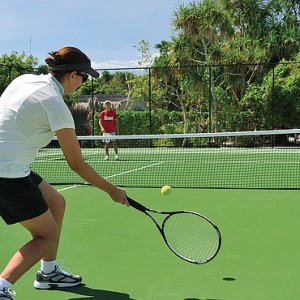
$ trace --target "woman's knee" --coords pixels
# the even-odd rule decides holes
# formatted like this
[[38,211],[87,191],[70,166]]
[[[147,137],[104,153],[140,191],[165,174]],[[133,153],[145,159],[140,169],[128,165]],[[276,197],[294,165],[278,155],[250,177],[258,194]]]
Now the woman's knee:
[[50,210],[48,210],[40,216],[21,222],[21,225],[27,229],[31,234],[34,239],[40,239],[40,240],[45,242],[46,243],[51,243],[55,242],[59,240],[60,231],[58,226]]
[[50,210],[57,213],[63,214],[65,210],[66,204],[65,198],[63,197],[61,193],[52,187],[48,182],[44,181],[42,181],[39,186],[39,190],[40,189],[45,200]]

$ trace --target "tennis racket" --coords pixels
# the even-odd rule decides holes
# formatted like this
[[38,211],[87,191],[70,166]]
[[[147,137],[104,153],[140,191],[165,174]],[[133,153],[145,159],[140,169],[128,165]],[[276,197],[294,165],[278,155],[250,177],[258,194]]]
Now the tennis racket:
[[[216,256],[220,249],[221,243],[221,234],[216,225],[204,216],[192,211],[181,211],[165,212],[147,208],[134,200],[127,196],[130,206],[146,214],[154,222],[166,244],[172,252],[180,258],[188,262],[198,264],[203,264],[209,262]],[[151,214],[155,214],[166,215],[160,225]]]

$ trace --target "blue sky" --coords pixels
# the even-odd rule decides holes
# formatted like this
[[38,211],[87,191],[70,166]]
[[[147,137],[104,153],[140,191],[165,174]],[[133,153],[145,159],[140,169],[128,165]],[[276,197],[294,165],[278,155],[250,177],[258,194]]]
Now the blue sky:
[[0,55],[9,54],[13,51],[30,53],[39,59],[39,64],[44,64],[44,59],[48,52],[68,45],[78,47],[91,58],[93,66],[98,68],[131,67],[137,66],[137,61],[142,57],[138,51],[140,41],[144,40],[149,43],[151,52],[155,53],[153,46],[163,40],[169,40],[173,32],[171,24],[175,12],[179,5],[191,2],[187,0],[66,0],[55,1],[51,0],[0,0]]

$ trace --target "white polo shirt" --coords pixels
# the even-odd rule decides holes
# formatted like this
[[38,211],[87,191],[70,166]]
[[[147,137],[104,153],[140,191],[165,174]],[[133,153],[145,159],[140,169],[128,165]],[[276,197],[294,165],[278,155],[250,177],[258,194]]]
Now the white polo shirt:
[[35,158],[40,148],[45,147],[55,135],[55,131],[65,128],[75,128],[74,121],[70,111],[64,101],[62,97],[64,90],[60,82],[50,74],[46,75],[30,75],[21,76],[12,81],[0,98],[0,177],[9,178],[17,178],[27,176],[30,172],[29,166]]

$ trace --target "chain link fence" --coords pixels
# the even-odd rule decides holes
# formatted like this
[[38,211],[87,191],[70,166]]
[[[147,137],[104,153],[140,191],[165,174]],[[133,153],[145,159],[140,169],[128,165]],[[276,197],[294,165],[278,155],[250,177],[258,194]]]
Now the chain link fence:
[[[75,93],[73,101],[67,101],[75,119],[77,135],[99,135],[99,129],[97,116],[105,100],[110,100],[119,115],[121,134],[150,134],[234,131],[245,131],[299,128],[300,122],[300,72],[299,63],[295,62],[277,64],[261,64],[215,65],[172,67],[138,68],[99,69],[100,78],[89,80],[79,92]],[[26,73],[40,73],[35,69],[23,69],[16,66],[10,66],[0,65],[0,93],[2,93],[8,84],[19,75]]]

